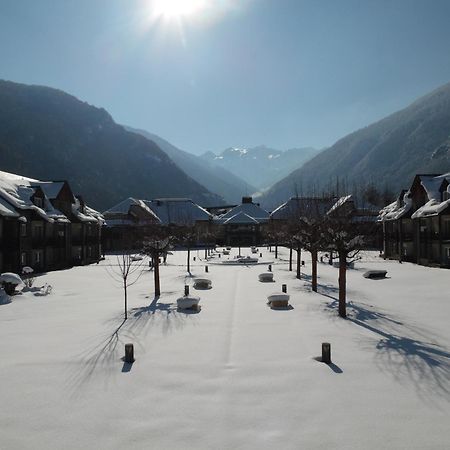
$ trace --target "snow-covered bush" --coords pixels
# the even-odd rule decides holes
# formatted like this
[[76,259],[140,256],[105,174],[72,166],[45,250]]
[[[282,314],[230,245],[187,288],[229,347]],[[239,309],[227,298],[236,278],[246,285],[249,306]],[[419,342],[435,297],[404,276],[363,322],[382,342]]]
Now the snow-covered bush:
[[32,275],[34,271],[31,267],[27,266],[24,266],[22,269],[23,284],[24,283],[26,288],[30,289],[32,287],[35,280],[35,277]]
[[8,272],[0,275],[0,283],[7,295],[15,295],[17,286],[24,284],[20,276],[14,273],[10,273]]

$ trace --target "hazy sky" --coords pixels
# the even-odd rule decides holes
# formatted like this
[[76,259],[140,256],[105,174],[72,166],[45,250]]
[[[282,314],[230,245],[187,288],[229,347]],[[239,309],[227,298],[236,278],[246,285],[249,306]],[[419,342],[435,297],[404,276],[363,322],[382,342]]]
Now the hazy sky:
[[[148,130],[191,152],[218,151],[230,146],[254,146],[262,143],[281,149],[304,146],[326,147],[341,137],[407,105],[419,96],[450,80],[450,0],[190,0],[184,0],[184,15],[172,15],[150,0],[0,0],[0,78],[26,83],[46,85],[64,90],[87,102],[107,109],[117,122]],[[198,7],[192,14],[187,10],[190,6]]]

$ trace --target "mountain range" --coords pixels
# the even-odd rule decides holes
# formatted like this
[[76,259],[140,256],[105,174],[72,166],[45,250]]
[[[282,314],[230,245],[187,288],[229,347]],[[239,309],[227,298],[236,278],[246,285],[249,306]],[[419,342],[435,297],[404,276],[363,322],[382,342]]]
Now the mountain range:
[[228,148],[217,154],[210,152],[204,154],[200,157],[214,167],[219,167],[227,170],[247,181],[249,186],[253,185],[259,190],[267,188],[276,182],[282,179],[297,168],[299,168],[306,162],[319,153],[320,151],[313,148],[295,148],[284,151],[281,151],[262,145],[250,148],[240,148],[234,147]]
[[62,91],[47,87],[26,85],[0,80],[0,166],[1,170],[39,179],[67,179],[75,192],[80,193],[89,204],[102,211],[130,196],[141,198],[174,197],[188,197],[204,206],[223,204],[224,199],[208,190],[185,173],[153,142],[118,125],[104,109],[89,105]]
[[409,106],[373,124],[348,135],[341,139],[280,181],[275,184],[258,199],[268,208],[275,207],[297,192],[304,194],[319,194],[340,182],[350,188],[355,185],[363,186],[371,183],[381,188],[385,186],[399,193],[401,189],[409,186],[416,173],[445,173],[450,171],[450,82],[417,100]]
[[296,194],[319,194],[338,184],[350,190],[354,186],[371,184],[382,188],[386,186],[398,192],[408,186],[416,173],[444,173],[450,171],[450,82],[419,99],[407,107],[375,123],[346,136],[327,149],[320,151],[310,148],[303,148],[281,151],[262,146],[250,148],[229,148],[217,154],[211,152],[198,156],[185,152],[156,135],[117,124],[103,108],[94,107],[62,91],[47,87],[26,85],[0,80],[0,170],[40,179],[67,179],[75,192],[82,194],[86,201],[97,209],[104,210],[130,196],[148,199],[162,197],[188,197],[204,206],[214,206],[239,202],[243,195],[250,195],[258,190],[263,192],[257,199],[269,210]]
[[156,143],[174,162],[179,167],[199,183],[206,187],[210,191],[222,197],[227,203],[232,204],[240,203],[242,196],[247,193],[251,194],[258,189],[249,183],[240,178],[230,171],[222,167],[215,165],[204,159],[182,150],[173,145],[164,139],[147,131],[126,127],[127,130],[137,133]]

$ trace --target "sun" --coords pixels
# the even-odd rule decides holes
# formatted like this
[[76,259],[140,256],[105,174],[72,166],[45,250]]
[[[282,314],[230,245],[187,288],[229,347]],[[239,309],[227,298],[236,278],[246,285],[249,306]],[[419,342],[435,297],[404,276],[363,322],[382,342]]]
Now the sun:
[[152,5],[153,7],[153,14],[157,17],[162,17],[166,19],[175,19],[193,15],[201,11],[205,8],[206,4],[206,0],[154,0]]

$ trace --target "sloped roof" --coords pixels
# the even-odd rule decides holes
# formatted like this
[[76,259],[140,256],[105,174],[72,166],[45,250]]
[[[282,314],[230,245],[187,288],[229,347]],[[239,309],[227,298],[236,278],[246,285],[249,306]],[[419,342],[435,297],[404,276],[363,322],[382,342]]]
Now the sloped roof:
[[[450,206],[450,200],[441,201],[441,189],[444,182],[448,182],[447,190],[450,194],[450,173],[439,175],[426,175],[418,174],[417,178],[424,189],[426,193],[428,201],[414,212],[410,217],[414,219],[422,217],[426,217],[440,214],[443,211]],[[379,220],[383,221],[396,220],[402,217],[410,211],[412,207],[411,190],[407,190],[405,194],[400,196],[396,201],[388,205],[380,211]]]
[[[34,211],[45,220],[51,222],[55,221],[62,222],[70,222],[68,218],[60,211],[52,206],[49,198],[55,198],[63,186],[64,182],[55,182],[53,187],[53,182],[44,182],[14,174],[0,171],[0,197],[17,210],[30,210]],[[75,198],[75,202],[72,205],[72,212],[80,221],[95,222],[103,223],[103,219],[100,213],[88,207],[85,207],[83,213],[79,200]],[[39,187],[44,193],[44,204],[42,208],[35,205],[31,199]],[[48,192],[51,197],[47,196],[46,191]]]
[[291,219],[296,217],[305,216],[309,217],[318,215],[321,216],[325,215],[328,210],[332,207],[336,200],[336,198],[308,197],[291,197],[289,200],[278,207],[271,213],[270,218],[274,220],[284,220]]
[[17,210],[33,210],[44,219],[51,222],[55,220],[58,221],[67,222],[68,220],[66,216],[58,210],[54,208],[48,198],[46,196],[43,208],[38,207],[32,202],[31,197],[35,194],[36,187],[31,187],[36,185],[40,181],[5,172],[0,172],[0,196],[10,205]]
[[124,214],[124,216],[128,214],[132,206],[138,206],[151,215],[157,219],[158,218],[151,208],[146,205],[145,201],[129,197],[116,205],[107,210],[103,212],[103,215],[107,216]]
[[225,223],[227,220],[240,214],[244,214],[242,215],[254,219],[258,223],[263,223],[268,221],[269,217],[269,213],[258,205],[254,203],[244,203],[233,208],[225,214],[220,217],[219,220],[220,222]]
[[346,196],[340,197],[334,204],[327,213],[327,214],[331,214],[336,211],[345,204],[348,203],[353,202],[353,198],[352,195],[348,195]]
[[[103,213],[107,226],[133,225],[137,224],[136,220],[132,219],[130,215],[130,209],[134,206],[141,208],[148,216],[152,218],[152,221],[159,222],[161,221],[154,212],[147,205],[145,201],[129,197],[116,205],[112,207]],[[145,224],[150,222],[145,220],[138,223]]]
[[7,217],[19,217],[19,215],[14,209],[7,201],[0,197],[0,216]]
[[222,223],[225,224],[258,224],[259,222],[253,218],[246,214],[242,212],[240,212],[227,219]]
[[55,199],[57,197],[64,185],[64,182],[36,182],[32,185],[37,185],[41,187],[41,188],[44,192],[47,198],[51,199]]
[[154,212],[163,225],[173,224],[182,225],[191,225],[198,221],[207,221],[211,220],[213,216],[204,209],[195,203],[191,199],[185,198],[159,198],[161,199],[148,200],[144,200],[144,203]]
[[411,217],[414,219],[422,217],[434,216],[439,214],[450,206],[450,199],[441,201],[441,189],[444,182],[448,182],[447,190],[450,194],[450,173],[446,173],[446,174],[434,176],[430,175],[418,175],[421,184],[425,190],[428,198],[428,201],[414,212]]

